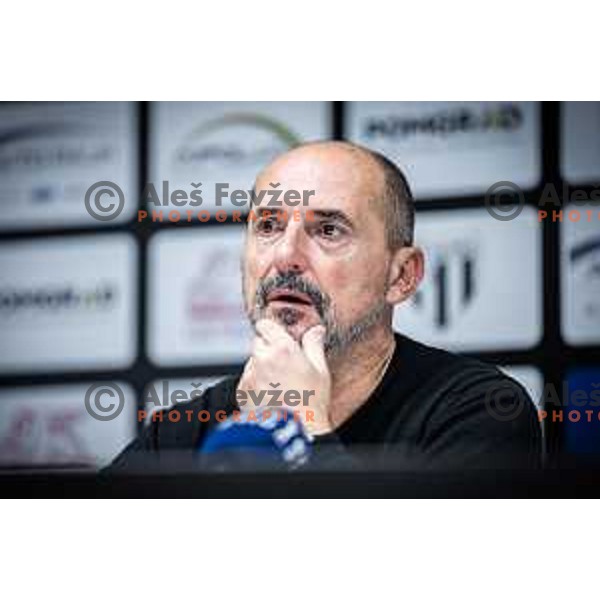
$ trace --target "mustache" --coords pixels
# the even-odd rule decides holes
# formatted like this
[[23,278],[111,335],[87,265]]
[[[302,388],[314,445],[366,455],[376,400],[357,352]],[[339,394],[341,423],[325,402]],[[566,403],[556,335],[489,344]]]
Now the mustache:
[[323,319],[330,305],[330,298],[325,294],[313,283],[303,278],[294,271],[287,271],[264,279],[259,282],[256,293],[256,305],[258,309],[262,309],[266,308],[268,295],[274,291],[294,291],[305,294],[309,297],[321,319]]

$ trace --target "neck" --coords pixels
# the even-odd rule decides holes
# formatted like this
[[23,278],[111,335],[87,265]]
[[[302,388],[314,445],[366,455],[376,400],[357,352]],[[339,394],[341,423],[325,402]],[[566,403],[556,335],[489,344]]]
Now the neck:
[[381,326],[373,329],[369,335],[352,345],[340,356],[332,359],[329,365],[332,378],[332,386],[330,412],[330,419],[334,429],[346,420],[366,401],[382,379],[395,349],[395,341],[392,328]]

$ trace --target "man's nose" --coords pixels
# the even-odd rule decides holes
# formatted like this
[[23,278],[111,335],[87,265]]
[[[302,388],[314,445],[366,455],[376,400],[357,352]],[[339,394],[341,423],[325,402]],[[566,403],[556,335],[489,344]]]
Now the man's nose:
[[304,272],[307,268],[306,251],[306,235],[302,228],[288,225],[284,233],[276,243],[274,261],[274,265],[277,271],[281,273],[291,271],[298,273]]

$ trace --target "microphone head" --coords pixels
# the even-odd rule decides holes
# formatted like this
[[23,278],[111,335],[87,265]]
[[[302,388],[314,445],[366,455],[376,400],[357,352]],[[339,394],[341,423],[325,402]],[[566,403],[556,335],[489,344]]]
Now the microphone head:
[[294,419],[294,413],[280,409],[273,415],[271,410],[255,411],[256,419],[249,419],[249,413],[241,413],[241,419],[236,420],[231,416],[210,431],[198,449],[205,465],[209,467],[224,470],[239,468],[254,468],[261,467],[294,469],[306,463],[309,459],[312,451],[311,442],[301,423]]

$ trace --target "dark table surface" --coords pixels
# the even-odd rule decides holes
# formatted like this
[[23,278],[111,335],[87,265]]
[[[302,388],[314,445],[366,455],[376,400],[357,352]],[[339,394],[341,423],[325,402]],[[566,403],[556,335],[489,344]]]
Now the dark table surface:
[[595,498],[600,496],[600,468],[580,465],[540,470],[495,470],[491,469],[439,471],[426,470],[386,469],[287,472],[278,470],[213,472],[166,462],[161,464],[114,472],[102,472],[81,468],[15,468],[0,470],[0,497],[78,498],[97,497],[135,497],[261,498],[310,497],[335,498],[367,498],[371,497],[414,498]]

